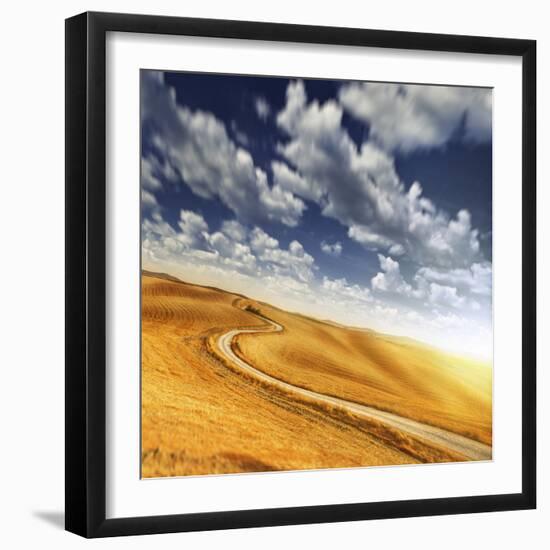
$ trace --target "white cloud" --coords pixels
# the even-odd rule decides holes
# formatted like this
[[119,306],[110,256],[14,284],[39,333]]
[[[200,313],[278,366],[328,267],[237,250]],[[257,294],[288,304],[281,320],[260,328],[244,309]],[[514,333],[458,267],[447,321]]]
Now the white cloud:
[[250,240],[252,249],[261,254],[267,249],[274,249],[279,247],[279,241],[269,235],[259,227],[255,227],[251,232],[250,236]]
[[302,200],[294,196],[291,192],[284,189],[277,184],[270,188],[268,184],[266,173],[257,168],[257,184],[259,192],[259,206],[263,209],[265,217],[271,221],[278,221],[288,226],[293,227],[297,225],[305,209],[305,205]]
[[455,287],[440,285],[436,283],[430,283],[429,288],[429,300],[431,303],[448,307],[452,307],[458,309],[464,305],[466,301],[464,297],[458,295],[457,290]]
[[267,277],[285,277],[292,278],[300,284],[313,281],[315,264],[313,257],[305,251],[301,243],[296,240],[291,241],[287,248],[281,248],[278,241],[258,227],[250,230],[235,220],[224,221],[219,231],[210,232],[208,224],[201,215],[193,211],[181,210],[178,224],[179,232],[165,221],[159,212],[153,213],[152,218],[144,218],[142,226],[142,240],[144,253],[153,261],[163,260],[181,264],[192,263],[200,265],[210,265],[220,269],[227,268],[232,273],[236,271],[244,275],[253,275],[260,279]]
[[343,248],[341,242],[338,241],[332,244],[325,241],[322,241],[320,246],[322,251],[326,254],[336,257],[340,256]]
[[418,269],[417,276],[427,281],[445,285],[458,287],[466,291],[483,296],[490,296],[492,292],[492,265],[488,262],[482,263],[475,263],[468,268],[462,269],[443,270],[426,267]]
[[407,152],[417,149],[443,146],[463,124],[464,139],[477,142],[485,142],[491,139],[492,125],[492,93],[488,89],[441,86],[413,85],[402,85],[378,83],[352,83],[342,87],[339,96],[340,102],[353,115],[369,124],[370,128],[370,137],[386,149]]
[[220,255],[220,263],[227,265],[240,271],[246,273],[255,274],[257,265],[256,258],[251,252],[250,247],[241,243],[236,242],[228,237],[222,232],[216,232],[206,237],[211,248]]
[[390,257],[386,257],[381,254],[377,254],[380,264],[381,271],[371,279],[371,284],[373,291],[392,293],[398,294],[409,297],[420,297],[424,294],[421,289],[414,290],[412,286],[406,282],[401,273],[399,262]]
[[[425,305],[432,304],[444,309],[446,308],[463,309],[467,307],[474,311],[481,311],[481,306],[478,301],[467,296],[471,292],[486,296],[485,281],[475,279],[474,274],[482,274],[481,279],[485,279],[488,268],[475,263],[470,270],[461,270],[439,271],[428,268],[420,268],[414,277],[414,285],[408,283],[404,278],[401,272],[399,262],[391,258],[378,254],[381,271],[371,279],[371,285],[373,292],[397,295],[418,300],[426,300]],[[462,290],[458,288],[452,284],[457,284]]]
[[156,235],[162,237],[175,237],[177,234],[170,224],[164,221],[161,214],[158,212],[154,212],[151,216],[151,218],[143,218],[142,228],[145,232]]
[[158,177],[154,174],[155,168],[153,164],[154,156],[149,158],[142,158],[141,163],[141,184],[143,189],[156,190],[162,188],[162,184]]
[[348,230],[348,236],[352,239],[363,245],[367,248],[373,250],[388,249],[397,248],[400,252],[404,247],[395,243],[389,238],[374,232],[365,225],[351,225]]
[[[298,241],[294,240],[289,245],[287,250],[281,248],[277,245],[273,246],[266,246],[262,249],[255,248],[258,252],[258,258],[267,265],[267,269],[279,275],[291,275],[303,282],[307,282],[312,280],[314,276],[313,272],[314,258],[305,251],[302,245]],[[274,240],[266,234],[266,237],[261,237],[263,243],[272,244]],[[258,238],[252,244],[253,249],[258,246]]]
[[228,135],[225,125],[211,113],[198,110],[194,111],[176,104],[174,89],[166,87],[158,73],[145,72],[142,81],[142,105],[143,121],[152,120],[156,133],[153,138],[157,153],[164,156],[166,162],[176,168],[181,178],[196,195],[206,199],[217,197],[242,220],[248,222],[268,219],[292,226],[297,224],[305,207],[303,201],[278,185],[270,186],[265,172],[256,166],[250,153],[233,142]]
[[405,248],[400,244],[393,244],[388,248],[388,253],[393,256],[400,256],[405,254]]
[[264,122],[266,122],[271,112],[271,108],[267,100],[263,97],[259,96],[254,99],[254,106],[256,113],[260,119]]
[[141,194],[141,202],[142,206],[146,209],[154,209],[159,207],[158,203],[154,195],[150,192],[145,189],[142,189]]
[[160,177],[164,178],[164,179],[173,184],[177,179],[177,175],[171,165],[167,162],[161,163],[157,157],[151,154],[141,158],[141,182],[142,188],[152,191],[157,191],[162,189],[162,183]]
[[236,141],[244,147],[249,147],[250,141],[247,135],[241,130],[239,128],[235,120],[231,120],[231,129]]
[[232,257],[236,243],[224,234],[220,232],[215,232],[215,233],[207,235],[207,240],[212,249],[219,253],[221,255],[225,257]]
[[203,260],[215,260],[217,253],[213,250],[207,247],[208,239],[208,225],[201,215],[187,210],[181,210],[179,219],[177,224],[179,231],[166,222],[158,211],[153,213],[151,218],[145,218],[142,223],[142,249],[145,255],[154,260],[172,260],[176,262],[180,261],[193,251],[201,252]]
[[189,210],[180,210],[180,218],[178,225],[184,234],[192,236],[196,236],[208,231],[208,224],[201,215]]
[[321,287],[325,290],[344,298],[366,302],[371,302],[371,296],[368,288],[362,287],[356,284],[349,284],[345,278],[335,279],[331,279],[327,277],[323,277],[323,281]]
[[279,161],[273,161],[271,164],[275,184],[279,186],[283,189],[308,200],[316,202],[320,200],[321,196],[321,189],[317,186],[308,181],[296,172],[289,168],[287,164]]
[[222,222],[221,231],[227,235],[235,241],[244,241],[247,236],[247,231],[246,227],[236,220],[227,220]]
[[375,251],[383,251],[395,256],[406,255],[417,264],[442,268],[465,268],[481,258],[478,231],[471,226],[471,218],[468,210],[460,210],[454,219],[436,207],[433,202],[422,196],[422,187],[417,181],[407,190],[396,172],[393,158],[373,142],[364,143],[358,148],[342,125],[342,107],[332,99],[322,104],[315,100],[308,104],[304,84],[300,81],[288,84],[286,107],[277,115],[277,122],[290,136],[289,142],[279,145],[279,152],[298,169],[292,182],[283,184],[305,198],[306,193],[298,191],[305,181],[311,188],[307,198],[318,203],[324,215],[335,219],[347,227],[349,237]]
[[303,304],[304,299],[312,298],[311,297],[313,293],[311,286],[305,282],[297,280],[292,276],[277,274],[271,274],[265,276],[262,280],[263,285],[278,296],[285,295],[290,295],[295,298],[298,298],[298,303]]

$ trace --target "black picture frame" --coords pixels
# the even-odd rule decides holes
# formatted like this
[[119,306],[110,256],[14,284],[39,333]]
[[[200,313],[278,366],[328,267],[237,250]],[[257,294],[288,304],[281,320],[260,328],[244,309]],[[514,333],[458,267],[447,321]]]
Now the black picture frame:
[[[105,13],[84,13],[66,20],[66,425],[66,530],[85,537],[98,537],[313,523],[529,509],[536,507],[536,127],[536,41],[526,40],[264,23]],[[301,507],[106,519],[106,300],[106,157],[105,148],[106,126],[105,94],[106,88],[106,33],[110,31],[275,41],[503,55],[520,57],[522,61],[523,110],[522,131],[522,277],[522,339],[522,492],[511,494]]]

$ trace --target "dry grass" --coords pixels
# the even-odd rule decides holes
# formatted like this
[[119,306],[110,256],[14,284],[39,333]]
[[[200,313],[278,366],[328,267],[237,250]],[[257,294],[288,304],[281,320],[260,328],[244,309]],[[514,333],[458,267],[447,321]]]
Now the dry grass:
[[385,410],[458,433],[490,445],[492,438],[492,370],[491,365],[451,355],[403,338],[395,338],[370,331],[356,330],[318,321],[261,304],[261,313],[285,327],[285,332],[266,334],[259,338],[245,334],[237,336],[238,352],[251,364],[271,375],[301,387]]
[[[211,346],[211,338],[232,328],[262,326],[263,322],[250,311],[243,311],[243,298],[219,290],[171,281],[160,277],[144,276],[142,280],[142,475],[148,477],[381,465],[458,460],[462,457],[416,440],[379,423],[358,418],[338,408],[296,398],[258,382],[219,360]],[[309,337],[313,321],[297,317],[293,326],[290,314],[250,301],[252,305],[289,328],[284,333],[255,335],[268,347],[253,346],[254,335],[240,338],[239,345],[249,361],[257,366],[258,354],[267,353],[266,362],[261,363],[262,370],[285,377],[290,382],[303,367],[318,391],[330,384],[330,393],[347,398],[363,391],[370,397],[384,395],[379,382],[369,394],[369,385],[353,368],[348,369],[347,355],[341,353],[341,359],[330,378],[327,364],[317,362],[323,351],[318,344],[313,365],[304,365],[304,361],[275,368],[275,363],[291,342],[280,345],[296,329],[307,329],[302,334]],[[335,352],[327,349],[329,363]],[[330,380],[340,380],[341,387]],[[384,405],[392,402],[387,396]],[[300,347],[305,344],[297,338]],[[298,349],[293,357],[301,355]]]

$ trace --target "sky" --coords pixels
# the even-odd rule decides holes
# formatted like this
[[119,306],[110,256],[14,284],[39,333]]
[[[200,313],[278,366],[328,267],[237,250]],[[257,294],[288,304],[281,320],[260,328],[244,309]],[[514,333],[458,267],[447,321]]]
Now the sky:
[[404,84],[157,71],[141,70],[141,140],[142,262],[145,269],[167,272],[189,282],[212,285],[318,318],[416,339],[453,352],[492,359],[492,93],[490,89]]

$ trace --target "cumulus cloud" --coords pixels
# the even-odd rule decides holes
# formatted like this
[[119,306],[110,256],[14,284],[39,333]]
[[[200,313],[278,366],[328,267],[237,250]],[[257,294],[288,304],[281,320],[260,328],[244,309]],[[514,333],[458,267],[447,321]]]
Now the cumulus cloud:
[[[280,222],[291,227],[297,226],[305,208],[304,202],[295,196],[289,191],[283,189],[280,185],[276,185],[269,187],[266,174],[257,168],[257,185],[259,192],[259,202],[258,206],[267,220]],[[249,214],[248,219],[252,218]]]
[[153,192],[162,189],[161,177],[173,184],[177,179],[177,175],[171,165],[167,161],[161,162],[154,154],[150,154],[141,158],[141,182],[142,188],[149,190]]
[[173,229],[162,217],[158,212],[153,215],[154,224],[149,225],[149,220],[144,220],[144,226],[168,241],[168,249],[173,253],[178,253],[185,249],[193,247],[197,248],[204,243],[207,235],[208,227],[207,223],[201,215],[188,210],[180,210],[180,216],[177,224],[179,228],[179,232]]
[[141,202],[142,208],[147,209],[155,209],[159,207],[158,203],[154,195],[150,192],[145,189],[142,189],[141,194]]
[[314,277],[315,262],[313,256],[307,253],[301,243],[296,240],[291,241],[287,248],[281,247],[279,241],[257,226],[251,230],[235,220],[227,220],[222,223],[219,231],[212,232],[203,216],[193,211],[181,210],[177,230],[164,220],[160,213],[156,212],[149,218],[144,219],[142,225],[142,240],[144,253],[153,261],[167,261],[184,264],[189,262],[208,265],[235,270],[243,275],[252,275],[259,278],[271,277],[271,282],[275,277],[291,278],[301,285],[310,282]]
[[303,305],[304,301],[313,298],[314,292],[311,286],[307,283],[298,280],[291,276],[277,274],[277,275],[268,274],[262,280],[262,284],[277,296],[288,295],[298,299],[298,303]]
[[488,264],[476,264],[467,270],[460,269],[447,271],[421,268],[416,272],[412,283],[407,282],[402,275],[399,262],[391,258],[378,254],[381,270],[371,280],[371,286],[374,293],[379,294],[391,294],[418,300],[417,307],[428,305],[436,306],[445,311],[449,308],[460,309],[467,307],[474,311],[480,311],[482,305],[470,295],[477,294],[484,297],[490,296],[490,277],[491,269]]
[[251,232],[250,236],[250,240],[252,248],[257,252],[261,254],[267,249],[274,249],[279,247],[279,241],[269,235],[259,227],[255,227]]
[[[295,194],[303,198],[316,201],[324,215],[335,219],[348,228],[348,236],[370,249],[397,256],[406,255],[418,264],[448,269],[466,267],[480,259],[479,231],[472,227],[470,213],[462,209],[453,218],[423,195],[422,186],[416,181],[407,189],[397,174],[392,156],[371,140],[357,147],[342,124],[343,107],[332,99],[322,104],[315,100],[308,103],[304,84],[300,81],[289,83],[285,108],[277,116],[277,123],[289,136],[289,140],[279,145],[279,151],[296,169],[292,183],[278,184],[283,188],[291,188]],[[307,182],[307,191],[302,190],[303,182]]]
[[465,298],[458,295],[457,290],[455,287],[446,286],[435,283],[430,283],[429,288],[429,300],[431,303],[445,306],[449,306],[457,309],[461,308],[465,303]]
[[422,297],[424,293],[422,289],[415,289],[408,283],[405,280],[401,273],[399,262],[390,257],[386,257],[379,253],[378,255],[381,271],[371,279],[371,284],[373,291],[392,293],[403,295],[409,297]]
[[300,281],[305,282],[311,281],[314,276],[313,270],[314,262],[314,258],[304,250],[303,245],[294,239],[289,245],[288,249],[284,249],[279,246],[279,241],[270,236],[260,228],[256,227],[252,232],[250,241],[252,249],[257,253],[259,259],[267,265],[267,269],[279,275],[288,275],[293,276]]
[[371,297],[370,291],[367,287],[362,287],[356,284],[349,284],[346,278],[332,279],[325,276],[323,279],[321,287],[323,289],[346,299],[357,300],[365,302],[371,302]]
[[222,222],[221,231],[231,238],[235,241],[244,241],[247,236],[247,231],[246,227],[236,220],[226,220]]
[[265,123],[269,117],[271,113],[271,107],[267,100],[263,97],[259,96],[254,99],[254,106],[257,116]]
[[420,268],[417,273],[417,277],[421,278],[427,281],[449,286],[454,286],[477,295],[484,296],[491,296],[492,290],[492,265],[487,261],[482,263],[475,263],[468,268],[462,269],[443,270],[426,267]]
[[324,253],[334,257],[339,257],[341,254],[343,248],[341,243],[338,241],[332,244],[322,240],[320,247]]
[[320,188],[308,181],[293,170],[285,163],[278,161],[273,161],[271,165],[275,184],[281,188],[305,199],[317,202],[321,199],[322,192]]
[[194,236],[205,233],[208,229],[208,225],[202,216],[192,211],[186,210],[180,210],[180,220],[178,224],[183,233],[187,235],[192,235]]
[[142,158],[141,163],[141,185],[143,189],[156,190],[162,188],[162,184],[156,174],[155,175],[154,157],[148,157],[146,158]]
[[234,251],[228,246],[224,249],[222,239],[223,233],[209,233],[209,227],[206,221],[200,214],[187,210],[181,210],[176,229],[170,224],[165,221],[159,212],[154,212],[150,218],[145,218],[142,223],[142,249],[145,257],[153,261],[168,261],[176,264],[184,262],[195,262],[210,265],[223,264],[232,258]]
[[270,186],[265,172],[256,166],[249,152],[236,144],[228,135],[225,125],[211,113],[198,110],[194,111],[176,103],[174,90],[165,86],[161,73],[147,71],[142,74],[142,123],[150,124],[153,129],[153,143],[158,154],[163,156],[166,162],[175,168],[182,179],[196,195],[208,199],[216,197],[241,219],[250,222],[266,219],[292,226],[297,224],[305,207],[303,201],[278,185]]
[[386,149],[405,152],[442,146],[452,138],[461,129],[463,140],[478,142],[486,142],[491,139],[492,127],[492,93],[490,89],[416,85],[402,85],[378,83],[361,83],[355,82],[342,87],[339,94],[340,103],[353,115],[370,126],[370,137]]
[[241,130],[239,128],[235,120],[231,120],[231,129],[236,141],[241,145],[245,147],[249,147],[250,141],[247,135]]
[[222,264],[228,265],[239,270],[244,273],[255,274],[257,263],[256,258],[251,252],[250,247],[239,242],[236,242],[222,232],[216,232],[206,237],[211,249],[216,252],[219,256]]

